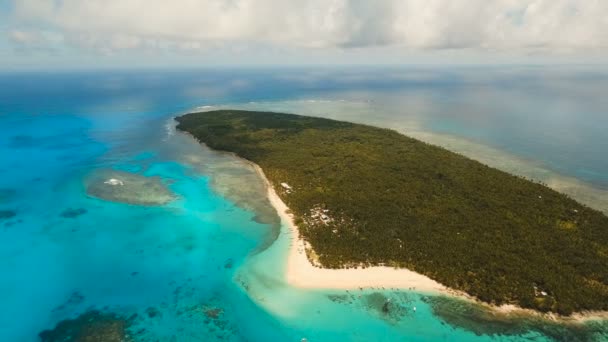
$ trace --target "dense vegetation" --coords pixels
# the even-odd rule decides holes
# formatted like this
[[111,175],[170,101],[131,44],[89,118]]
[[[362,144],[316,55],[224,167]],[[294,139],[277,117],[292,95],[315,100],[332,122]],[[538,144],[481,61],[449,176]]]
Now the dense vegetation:
[[[415,140],[391,130],[325,119],[274,113],[223,110],[185,115],[178,118],[178,128],[188,132],[212,148],[233,152],[260,165],[281,197],[294,213],[302,235],[313,247],[323,265],[332,268],[382,264],[408,268],[424,274],[450,287],[462,290],[484,301],[498,304],[515,303],[525,307],[564,314],[585,310],[608,310],[608,217],[542,185],[508,174],[444,149]],[[291,190],[280,183],[287,183]]]

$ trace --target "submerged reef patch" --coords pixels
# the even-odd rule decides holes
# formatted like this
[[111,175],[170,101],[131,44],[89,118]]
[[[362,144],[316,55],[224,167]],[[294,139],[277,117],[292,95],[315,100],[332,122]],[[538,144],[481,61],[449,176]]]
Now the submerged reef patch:
[[87,211],[87,210],[83,208],[79,208],[75,209],[71,208],[66,208],[61,214],[62,217],[67,218],[74,218],[82,215],[88,212]]
[[52,310],[54,312],[59,312],[63,311],[67,309],[72,309],[76,306],[77,306],[81,304],[85,301],[85,296],[81,293],[78,291],[74,291],[66,301]]
[[328,299],[335,303],[341,304],[350,305],[356,302],[357,298],[356,299],[355,295],[349,294],[328,294],[326,295]]
[[11,201],[15,196],[16,195],[16,191],[14,189],[4,188],[0,188],[0,203],[7,203]]
[[362,303],[366,310],[374,313],[381,318],[390,323],[396,324],[405,318],[412,315],[414,311],[412,304],[412,299],[405,293],[399,293],[385,294],[378,292],[373,292],[362,297]]
[[[231,320],[234,316],[230,310],[230,306],[226,307],[224,298],[216,296],[201,298],[196,279],[189,278],[186,282],[179,285],[174,281],[170,282],[171,286],[175,286],[172,298],[157,305],[147,308],[135,314],[129,329],[134,340],[141,341],[241,341],[247,340],[241,336],[237,325]],[[166,323],[172,324],[172,329],[163,329]],[[196,331],[190,331],[192,326],[196,327]]]
[[430,305],[433,314],[449,325],[467,330],[479,335],[523,335],[531,331],[535,331],[559,341],[604,341],[608,336],[608,321],[570,322],[558,322],[545,318],[527,313],[509,312],[498,312],[480,304],[460,299],[443,296],[423,296],[423,301]]
[[128,342],[132,340],[127,330],[130,324],[130,321],[118,315],[110,313],[103,313],[93,310],[85,313],[74,319],[68,319],[60,322],[51,330],[44,330],[39,335],[42,342]]
[[223,309],[215,307],[204,307],[204,313],[207,318],[212,319],[218,319],[222,314],[223,316]]
[[157,308],[153,307],[149,307],[146,309],[146,313],[149,318],[153,318],[160,315],[160,311]]
[[14,217],[16,216],[16,212],[13,210],[0,210],[0,220],[13,218]]
[[40,140],[33,137],[34,136],[24,135],[16,135],[12,137],[11,137],[8,145],[9,147],[14,149],[25,148],[31,148],[35,147],[39,145],[38,140]]
[[210,175],[210,184],[214,191],[232,202],[238,207],[254,213],[251,219],[254,222],[270,226],[272,230],[267,239],[259,246],[258,250],[264,250],[274,242],[279,235],[280,227],[280,220],[275,210],[266,198],[267,192],[266,185],[254,169],[246,162],[239,160],[235,161],[232,157],[217,155],[213,163],[205,165],[201,172]]
[[148,206],[164,205],[176,199],[178,197],[169,190],[160,177],[148,177],[141,175],[121,171],[111,170],[99,170],[85,180],[87,194],[93,197],[109,201]]
[[326,295],[328,299],[335,303],[345,305],[351,305],[355,308],[363,310],[385,321],[390,324],[399,324],[404,320],[413,317],[416,310],[414,303],[414,297],[407,293],[401,291],[393,292],[368,292],[356,294],[347,290],[346,293],[331,293]]

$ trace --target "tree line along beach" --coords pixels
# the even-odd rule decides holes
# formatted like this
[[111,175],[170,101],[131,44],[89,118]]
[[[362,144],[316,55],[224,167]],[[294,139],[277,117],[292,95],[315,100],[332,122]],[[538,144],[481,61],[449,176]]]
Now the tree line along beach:
[[[289,255],[288,281],[303,287],[353,287],[359,286],[416,287],[420,290],[438,291],[457,290],[488,303],[499,305],[512,304],[525,308],[568,315],[575,312],[608,310],[608,273],[605,267],[608,257],[608,237],[604,234],[608,221],[605,215],[541,184],[505,173],[444,149],[421,142],[390,130],[332,120],[276,113],[222,110],[184,115],[177,118],[179,129],[187,132],[213,149],[229,151],[260,166],[271,185],[271,200],[286,222],[293,220],[293,227],[302,238]],[[374,283],[360,283],[359,267],[369,267],[367,271]]]

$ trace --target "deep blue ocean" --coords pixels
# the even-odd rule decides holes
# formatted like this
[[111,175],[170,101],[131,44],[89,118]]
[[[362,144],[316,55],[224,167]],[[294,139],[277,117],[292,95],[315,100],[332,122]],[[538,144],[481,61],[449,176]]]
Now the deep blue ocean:
[[[477,341],[608,341],[608,323],[600,321],[571,325],[551,323],[525,317],[501,318],[457,300],[417,292],[374,289],[355,291],[293,289],[284,282],[284,267],[290,238],[267,200],[263,183],[248,165],[230,155],[211,151],[174,129],[173,117],[187,111],[220,108],[263,109],[321,116],[384,126],[453,150],[505,170],[534,178],[608,213],[608,72],[584,67],[368,68],[168,70],[0,73],[0,341],[38,341],[40,332],[52,329],[60,322],[94,311],[101,320],[108,313],[125,322],[134,341],[302,341]],[[114,177],[130,183],[110,194],[96,191]],[[403,309],[388,316],[381,311],[387,298]]]

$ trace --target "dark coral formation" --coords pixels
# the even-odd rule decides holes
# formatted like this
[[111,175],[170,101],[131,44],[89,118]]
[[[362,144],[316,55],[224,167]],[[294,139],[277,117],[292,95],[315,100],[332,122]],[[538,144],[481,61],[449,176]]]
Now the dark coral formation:
[[78,291],[73,291],[67,301],[53,310],[53,312],[61,311],[71,307],[79,305],[83,303],[85,299],[84,295]]
[[160,312],[157,308],[153,307],[149,307],[146,309],[146,313],[149,318],[153,318],[159,316],[160,316]]
[[13,189],[5,188],[0,188],[0,203],[6,203],[10,201],[15,197],[16,193],[17,192]]
[[405,293],[393,293],[389,295],[378,292],[376,292],[363,296],[363,302],[367,310],[373,312],[380,317],[390,323],[397,323],[407,317],[412,315],[414,311],[411,298]]
[[87,210],[83,208],[79,208],[75,209],[71,208],[66,208],[61,214],[62,217],[67,218],[74,218],[82,215],[88,212],[87,211]]
[[327,295],[328,299],[335,303],[345,305],[352,305],[364,310],[377,317],[391,324],[397,324],[408,318],[412,317],[415,312],[413,298],[410,294],[403,292],[372,292],[370,293],[361,291],[358,295],[347,290],[345,295],[336,293]]
[[329,300],[336,303],[345,304],[352,304],[356,298],[353,296],[339,294],[328,294],[327,296]]
[[16,149],[37,147],[38,143],[37,139],[31,136],[27,135],[16,135],[10,138],[9,147]]
[[223,309],[219,308],[211,307],[207,307],[204,311],[205,316],[211,319],[218,319],[223,313]]
[[0,220],[13,218],[14,217],[16,216],[16,212],[13,210],[0,210]]
[[472,332],[478,335],[521,335],[535,331],[559,341],[604,341],[608,336],[608,322],[600,321],[561,323],[538,316],[534,316],[523,313],[503,313],[492,310],[483,305],[463,300],[441,296],[429,296],[422,299],[430,305],[434,315],[438,317],[451,326],[461,328]]
[[130,321],[114,314],[108,314],[93,310],[85,313],[74,319],[70,319],[59,322],[54,329],[42,331],[39,335],[42,342],[127,342],[132,340],[127,330],[130,324]]

